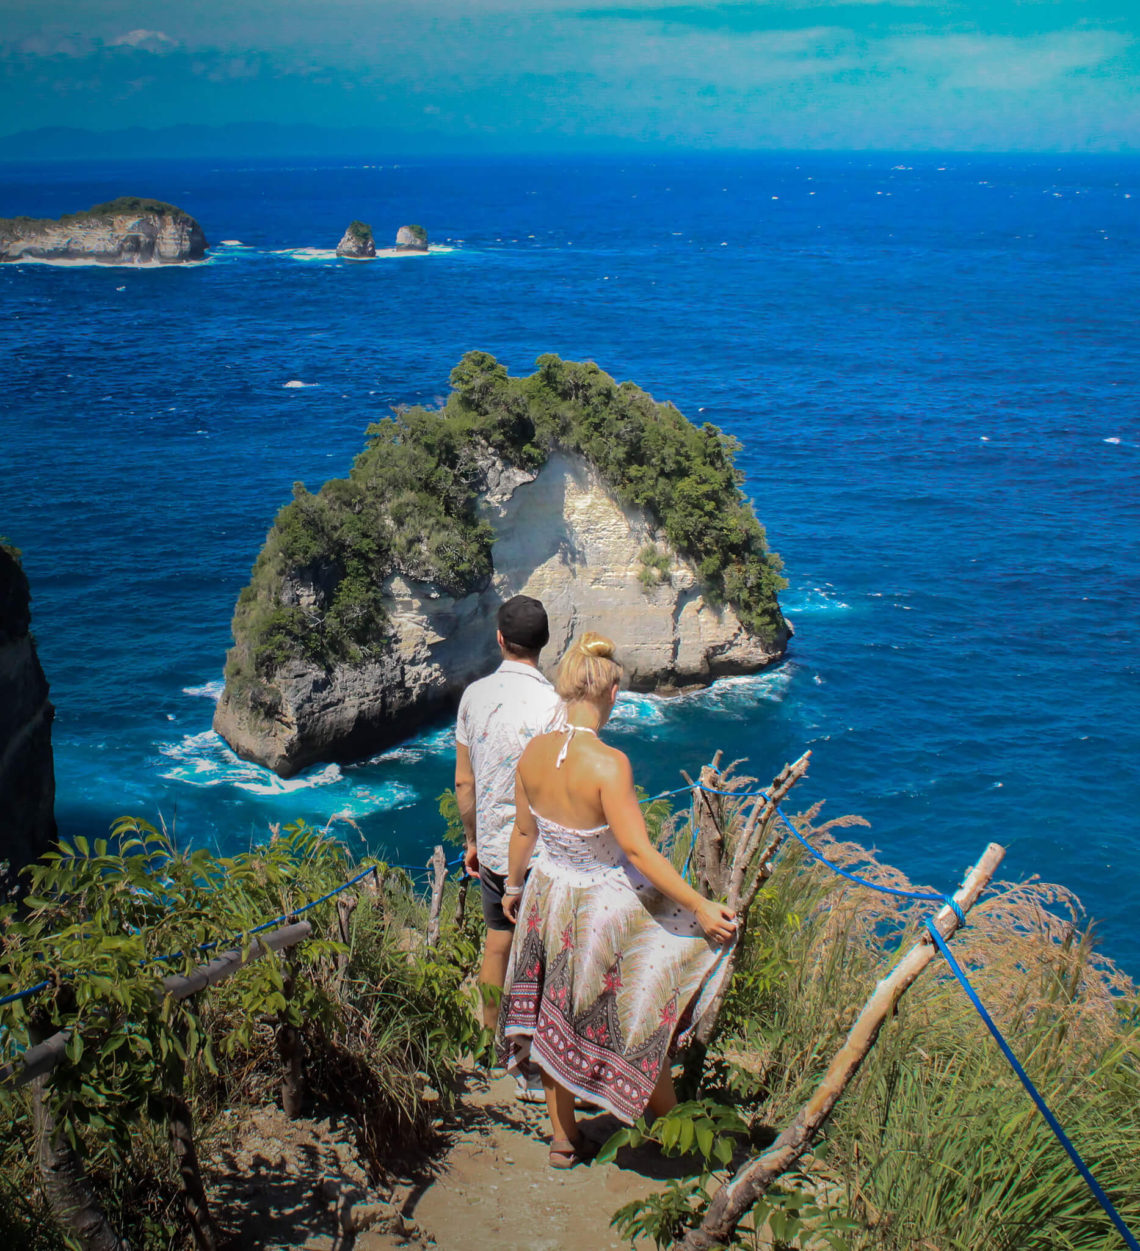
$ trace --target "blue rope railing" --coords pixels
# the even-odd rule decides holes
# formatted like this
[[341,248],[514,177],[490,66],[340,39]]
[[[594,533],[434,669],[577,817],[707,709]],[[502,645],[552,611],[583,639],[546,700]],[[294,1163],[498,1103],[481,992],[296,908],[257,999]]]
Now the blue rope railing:
[[1037,1089],[984,1006],[936,926],[928,919],[926,927],[936,945],[1010,1065],[1090,1190],[1112,1222],[1131,1251],[1140,1251],[1140,1243],[1126,1225],[1113,1204],[1088,1167]]
[[[217,940],[197,945],[188,950],[195,952],[207,952],[222,946],[230,946],[239,941],[245,936],[263,932],[301,915],[339,895],[357,883],[378,870],[381,865],[410,872],[428,871],[431,867],[380,861],[364,870],[333,890],[320,897],[225,940]],[[50,987],[53,983],[49,978],[17,992],[0,997],[0,1007],[31,997]],[[147,964],[168,962],[182,958],[186,953],[184,949],[172,953],[151,957],[141,963]],[[448,862],[448,869],[463,862],[462,855]]]

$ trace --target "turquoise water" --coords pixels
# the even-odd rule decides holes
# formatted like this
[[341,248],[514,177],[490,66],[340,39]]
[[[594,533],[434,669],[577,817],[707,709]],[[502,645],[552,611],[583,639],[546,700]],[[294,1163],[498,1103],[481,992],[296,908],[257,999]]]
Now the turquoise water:
[[[871,820],[867,838],[918,882],[948,888],[991,838],[1009,845],[1008,873],[1064,881],[1102,921],[1107,950],[1140,971],[1140,939],[1127,907],[1137,888],[1140,733],[1136,648],[1140,577],[1138,337],[1140,161],[837,155],[649,160],[363,162],[327,168],[180,162],[113,166],[0,166],[0,213],[55,214],[127,192],[169,199],[196,214],[214,247],[206,265],[162,270],[0,267],[5,378],[0,423],[0,533],[21,547],[34,593],[34,628],[55,701],[59,824],[64,833],[101,833],[123,811],[167,820],[185,841],[241,846],[275,822],[332,818],[347,839],[418,862],[438,835],[435,798],[450,781],[451,741],[446,724],[355,767],[324,766],[288,782],[236,759],[210,730],[234,603],[273,516],[298,478],[312,487],[346,471],[368,425],[394,405],[440,397],[462,352],[482,347],[521,373],[544,351],[588,359],[738,436],[747,488],[791,581],[782,603],[797,632],[785,664],[678,700],[625,696],[611,730],[650,791],[674,786],[718,749],[747,758],[762,781],[808,747],[814,764],[800,796]],[[427,257],[351,265],[329,255],[353,216],[371,222],[381,240],[406,221],[424,222],[439,248]]]

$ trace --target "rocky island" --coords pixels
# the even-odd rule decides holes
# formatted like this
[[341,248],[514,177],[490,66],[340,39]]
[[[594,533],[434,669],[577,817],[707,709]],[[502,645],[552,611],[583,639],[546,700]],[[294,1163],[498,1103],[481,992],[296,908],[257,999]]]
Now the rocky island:
[[203,230],[193,217],[173,205],[156,200],[134,197],[122,197],[81,212],[65,215],[57,220],[22,217],[0,219],[0,262],[35,261],[92,262],[106,264],[174,264],[202,259],[208,246]]
[[501,600],[520,592],[543,599],[551,620],[551,643],[543,658],[551,666],[577,632],[592,627],[613,636],[634,690],[672,691],[763,668],[783,655],[790,632],[777,603],[781,567],[741,490],[733,440],[708,423],[698,428],[630,382],[619,384],[595,365],[543,356],[531,377],[514,378],[487,353],[472,352],[451,373],[452,392],[442,410],[411,408],[371,426],[349,477],[328,482],[314,495],[299,484],[278,516],[236,607],[224,689],[214,726],[239,754],[288,776],[317,761],[347,761],[378,752],[453,705],[465,685],[495,665],[494,612]]
[[398,251],[413,251],[426,253],[429,249],[427,231],[422,225],[407,225],[399,227],[396,238],[395,246]]
[[12,873],[39,856],[57,836],[53,812],[55,788],[51,730],[54,715],[47,684],[30,631],[29,586],[16,551],[0,542],[0,862],[7,862]]
[[347,228],[336,248],[336,256],[350,259],[373,259],[376,255],[376,246],[371,226],[355,219]]

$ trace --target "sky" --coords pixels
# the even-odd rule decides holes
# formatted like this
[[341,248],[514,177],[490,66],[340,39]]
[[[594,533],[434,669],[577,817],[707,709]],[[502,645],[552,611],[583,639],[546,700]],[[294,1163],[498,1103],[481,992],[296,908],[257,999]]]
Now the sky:
[[109,130],[142,125],[265,123],[377,128],[406,137],[442,136],[460,149],[519,151],[602,148],[805,149],[1118,152],[1140,150],[1140,0],[781,0],[705,3],[700,0],[198,0],[0,0],[0,136],[47,125]]

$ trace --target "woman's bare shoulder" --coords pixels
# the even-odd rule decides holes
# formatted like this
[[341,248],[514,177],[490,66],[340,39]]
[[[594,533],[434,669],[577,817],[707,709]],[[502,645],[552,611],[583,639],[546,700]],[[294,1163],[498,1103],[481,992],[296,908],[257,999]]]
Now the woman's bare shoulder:
[[619,749],[598,740],[596,756],[594,764],[599,776],[610,782],[622,782],[632,778],[632,768],[628,756]]

